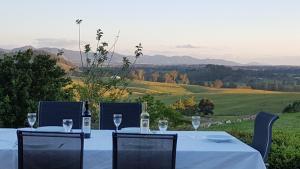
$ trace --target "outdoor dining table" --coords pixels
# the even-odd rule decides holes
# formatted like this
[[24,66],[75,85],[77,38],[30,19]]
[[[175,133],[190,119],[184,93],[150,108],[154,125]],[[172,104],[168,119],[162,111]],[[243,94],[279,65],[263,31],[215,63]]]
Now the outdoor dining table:
[[[168,131],[166,133],[171,134],[178,133],[176,164],[176,169],[266,169],[262,158],[258,151],[247,145],[225,132],[220,131]],[[90,139],[84,139],[84,146],[83,169],[112,169],[112,130],[92,130],[92,135]],[[0,131],[0,169],[17,169],[18,154],[17,137],[16,133],[17,129],[6,129],[2,128]],[[210,135],[223,135],[233,137],[229,142],[215,142],[206,138]]]

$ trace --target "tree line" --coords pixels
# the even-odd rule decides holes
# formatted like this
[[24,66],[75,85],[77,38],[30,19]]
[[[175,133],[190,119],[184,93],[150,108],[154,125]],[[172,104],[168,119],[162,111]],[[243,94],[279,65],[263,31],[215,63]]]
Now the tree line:
[[220,65],[188,65],[166,66],[144,65],[138,65],[131,73],[130,78],[138,80],[143,80],[157,82],[170,83],[187,84],[200,85],[208,87],[221,88],[248,88],[265,90],[278,91],[283,91],[296,92],[300,91],[300,67],[265,66],[232,67]]
[[147,72],[143,69],[136,69],[131,72],[130,78],[137,80],[145,80],[155,82],[175,83],[185,84],[189,84],[189,79],[187,74],[185,73],[179,73],[179,72],[175,70],[167,72],[158,72],[160,71]]

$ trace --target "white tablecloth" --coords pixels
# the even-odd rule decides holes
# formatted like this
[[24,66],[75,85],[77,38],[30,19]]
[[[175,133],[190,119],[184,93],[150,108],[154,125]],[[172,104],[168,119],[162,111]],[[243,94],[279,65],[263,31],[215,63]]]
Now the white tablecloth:
[[[186,131],[171,131],[167,133],[178,133],[178,135],[176,165],[176,169],[265,169],[263,160],[259,152],[249,146],[234,138],[233,141],[229,142],[218,143],[207,140],[204,136],[211,135],[229,135],[228,133],[224,132],[198,131],[200,132]],[[112,131],[104,130],[92,130],[92,139],[85,139],[84,148],[84,169],[112,169]],[[17,142],[16,129],[0,129],[0,169],[17,169]]]

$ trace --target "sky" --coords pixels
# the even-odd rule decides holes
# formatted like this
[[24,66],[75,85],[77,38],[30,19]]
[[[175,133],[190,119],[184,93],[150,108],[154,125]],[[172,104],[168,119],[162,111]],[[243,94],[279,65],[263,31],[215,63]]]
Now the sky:
[[94,48],[96,44],[95,35],[98,28],[102,29],[104,33],[103,39],[111,45],[120,30],[119,39],[116,46],[116,52],[123,54],[133,54],[135,45],[141,42],[144,48],[144,55],[154,55],[158,54],[170,56],[178,56],[187,55],[203,59],[222,59],[245,63],[256,62],[265,64],[284,65],[300,65],[300,0],[294,0],[176,0],[50,0],[0,0],[0,7],[0,47],[9,49],[29,45],[36,47],[54,47],[78,50],[78,27],[75,23],[75,19],[82,19],[81,32],[82,45],[90,43]]

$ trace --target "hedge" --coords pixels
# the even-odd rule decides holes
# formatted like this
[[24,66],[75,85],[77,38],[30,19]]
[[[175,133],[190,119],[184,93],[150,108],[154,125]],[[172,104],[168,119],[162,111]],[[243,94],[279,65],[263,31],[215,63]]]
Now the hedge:
[[[271,148],[271,153],[270,151],[268,162],[270,166],[269,169],[300,169],[300,133],[295,131],[288,131],[274,130],[273,133],[273,140]],[[252,143],[252,134],[248,132],[233,131],[229,131],[230,133],[244,142],[248,144]]]

